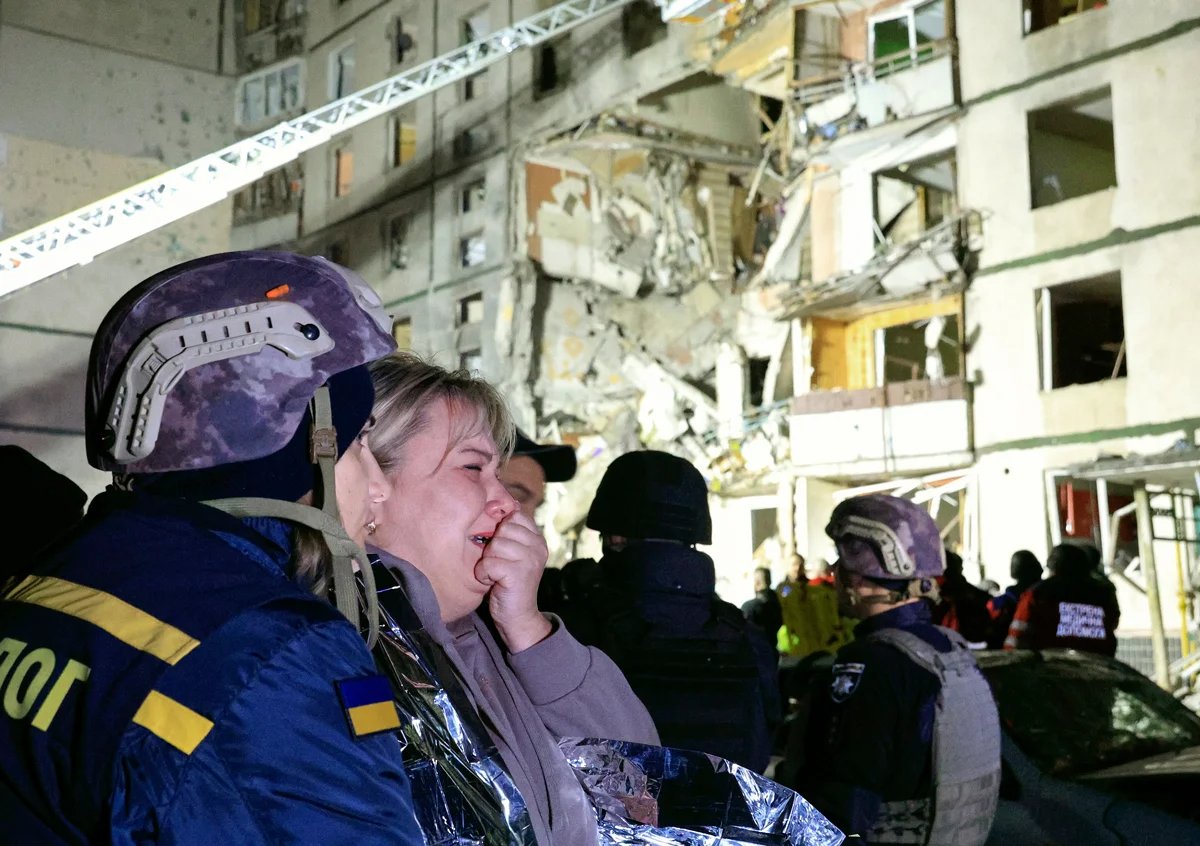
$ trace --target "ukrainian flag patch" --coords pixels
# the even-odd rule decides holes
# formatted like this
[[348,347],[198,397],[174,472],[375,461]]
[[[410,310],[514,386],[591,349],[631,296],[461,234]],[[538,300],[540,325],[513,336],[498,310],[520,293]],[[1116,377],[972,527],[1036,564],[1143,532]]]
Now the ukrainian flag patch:
[[363,737],[400,728],[401,724],[390,685],[385,676],[376,674],[334,682],[352,734],[357,737]]

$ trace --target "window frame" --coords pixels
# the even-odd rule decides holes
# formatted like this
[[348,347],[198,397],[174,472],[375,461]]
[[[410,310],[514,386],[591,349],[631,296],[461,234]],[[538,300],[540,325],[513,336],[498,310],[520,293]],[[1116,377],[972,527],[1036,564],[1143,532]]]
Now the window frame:
[[[919,64],[917,52],[921,45],[917,45],[916,12],[919,8],[941,4],[944,12],[945,0],[917,0],[906,6],[887,10],[877,15],[868,17],[866,22],[867,36],[867,63],[873,70],[880,57],[876,55],[875,42],[875,25],[905,18],[907,22],[909,64],[885,71],[885,75],[897,71],[908,69]],[[947,35],[944,30],[941,38],[929,43],[935,44],[946,39]],[[901,55],[901,53],[889,54],[893,57]]]
[[[483,209],[487,193],[487,179],[482,175],[459,184],[458,197],[458,213],[463,216],[477,213]],[[479,195],[478,199],[472,203],[472,193],[478,188]]]
[[[330,101],[338,100],[350,95],[356,90],[353,77],[353,70],[356,66],[357,62],[355,55],[356,51],[355,41],[351,39],[330,51],[327,60],[327,91]],[[339,58],[348,51],[350,52],[351,80],[348,90],[343,93],[338,93],[340,87]]]
[[[398,349],[406,349],[410,350],[414,347],[412,342],[414,329],[412,314],[394,316],[392,324],[392,335],[397,344]],[[401,337],[407,329],[408,343],[407,347],[401,346]]]
[[[350,142],[346,141],[334,147],[331,152],[331,175],[332,179],[331,190],[332,199],[340,199],[348,196],[353,192],[354,174],[354,153]],[[345,169],[349,173],[344,173]]]
[[[410,268],[412,256],[409,241],[414,215],[409,212],[398,212],[385,218],[383,229],[383,237],[384,247],[383,252],[384,274],[408,271]],[[402,236],[400,240],[400,249],[406,253],[403,264],[398,264],[396,260],[396,241],[395,234],[397,229],[402,229]]]
[[[1063,389],[1104,383],[1128,378],[1128,334],[1125,322],[1123,274],[1117,268],[1110,271],[1088,276],[1063,280],[1037,288],[1034,292],[1035,335],[1038,346],[1038,393],[1049,393]],[[1121,315],[1122,333],[1120,348],[1114,358],[1113,376],[1084,382],[1070,382],[1063,384],[1055,384],[1060,377],[1060,361],[1063,354],[1058,331],[1057,312],[1063,305],[1062,299],[1072,289],[1089,283],[1113,285],[1118,296],[1117,303]],[[1059,292],[1056,304],[1055,291]],[[1105,302],[1097,297],[1097,302]]]
[[[239,77],[235,86],[234,109],[234,124],[240,128],[260,127],[274,121],[279,116],[303,110],[307,85],[306,72],[306,64],[301,57],[291,57]],[[260,80],[263,85],[263,117],[250,121],[246,116],[244,107],[246,86]],[[266,87],[266,77],[278,76],[280,92],[280,111],[271,113],[267,108]],[[283,80],[284,72],[293,69],[297,70],[296,103],[289,108],[285,101]]]
[[[455,324],[456,328],[465,326],[478,325],[483,322],[484,298],[482,291],[476,291],[456,299]],[[469,315],[472,309],[478,303],[478,319],[474,320],[469,319]]]
[[[470,270],[486,266],[488,258],[487,241],[483,230],[479,229],[459,235],[457,243],[457,266],[459,270]],[[468,243],[477,238],[483,248],[480,261],[468,262],[467,258],[469,254]]]
[[[393,171],[411,164],[417,158],[418,140],[415,116],[403,109],[389,116],[386,123],[387,129],[387,143],[385,151],[385,163],[387,170]],[[401,130],[406,126],[411,127],[413,131],[412,152],[410,158],[404,159],[402,153],[403,140]]]

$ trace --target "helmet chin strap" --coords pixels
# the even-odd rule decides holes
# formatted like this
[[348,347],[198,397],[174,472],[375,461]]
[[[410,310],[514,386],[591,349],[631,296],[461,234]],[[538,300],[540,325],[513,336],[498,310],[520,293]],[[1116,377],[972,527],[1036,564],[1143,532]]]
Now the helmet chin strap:
[[[321,386],[313,397],[313,426],[310,444],[312,461],[317,466],[321,484],[320,508],[293,502],[255,497],[229,498],[207,501],[203,503],[237,517],[274,517],[303,524],[321,533],[331,553],[333,589],[338,610],[358,629],[361,609],[367,620],[366,642],[370,649],[378,639],[379,611],[373,571],[364,549],[345,532],[337,504],[334,467],[337,459],[337,445],[328,386]],[[360,592],[354,573],[356,562],[364,586]]]
[[936,582],[931,579],[915,579],[908,582],[904,591],[888,590],[884,593],[872,594],[861,594],[856,590],[847,586],[841,590],[847,604],[850,608],[867,607],[881,605],[895,605],[912,599],[927,598],[936,603],[939,599],[939,592]]

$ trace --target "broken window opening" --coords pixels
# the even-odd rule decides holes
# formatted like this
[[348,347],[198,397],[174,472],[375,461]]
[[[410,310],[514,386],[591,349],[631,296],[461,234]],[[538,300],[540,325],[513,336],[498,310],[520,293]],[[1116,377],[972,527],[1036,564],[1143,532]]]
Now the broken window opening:
[[569,36],[562,36],[536,48],[533,55],[534,69],[534,100],[566,89],[569,79],[570,56],[569,45]]
[[408,53],[414,48],[415,44],[412,35],[404,30],[402,18],[396,17],[393,22],[392,37],[392,58],[394,66],[403,64]]
[[[482,7],[460,20],[460,38],[462,46],[481,40],[491,33],[490,20],[487,7]],[[486,94],[486,70],[467,77],[462,81],[460,89],[460,101],[465,102],[473,100]]]
[[249,35],[273,27],[278,23],[294,19],[303,14],[304,4],[302,0],[246,0],[242,4],[242,21],[244,34]]
[[626,57],[631,57],[668,37],[668,25],[662,18],[660,9],[651,0],[640,0],[622,9],[622,38]]
[[938,315],[938,316],[903,324],[877,329],[875,337],[876,371],[875,385],[882,385],[922,380],[935,381],[962,376],[962,359],[958,315]]
[[475,374],[482,372],[482,351],[478,349],[461,351],[459,355],[459,369]]
[[758,99],[759,131],[761,136],[771,132],[777,124],[783,113],[783,100],[761,95]]
[[484,179],[480,178],[469,183],[460,190],[460,213],[465,214],[482,209],[486,194],[486,183]]
[[409,265],[410,253],[408,238],[410,224],[409,215],[398,215],[391,218],[388,222],[386,236],[385,253],[388,257],[390,268],[398,270],[407,269]]
[[892,170],[877,172],[874,177],[874,191],[876,233],[878,240],[893,244],[906,243],[953,217],[957,209],[956,196],[956,168],[954,151],[928,160],[903,164]]
[[243,31],[247,34],[256,32],[273,24],[274,8],[275,4],[269,0],[247,0],[243,5]]
[[457,326],[461,326],[480,323],[483,321],[483,292],[477,292],[462,298],[458,300]]
[[1086,384],[1126,377],[1127,371],[1120,273],[1113,273],[1098,277],[1044,288],[1037,292],[1035,309],[1039,347],[1040,384],[1043,391],[1079,384]]
[[868,25],[870,58],[875,77],[881,77],[917,64],[934,55],[937,43],[946,39],[944,0],[930,0],[898,11],[871,18]]
[[1030,180],[1032,208],[1040,208],[1117,186],[1111,89],[1106,88],[1098,92],[1028,113],[1028,125]]
[[392,333],[399,350],[411,350],[413,331],[411,317],[396,317],[393,323]]
[[[1063,537],[1089,541],[1102,549],[1100,496],[1095,480],[1081,480],[1057,475],[1054,482],[1058,507],[1059,526]],[[1107,484],[1108,513],[1111,514],[1133,502],[1133,486],[1110,481]],[[1118,548],[1123,548],[1132,555],[1136,555],[1137,533],[1136,520],[1121,520],[1114,540]]]
[[753,408],[759,408],[763,406],[767,372],[770,364],[770,358],[761,358],[751,357],[747,359],[746,372],[746,380],[748,405]]
[[777,509],[773,508],[755,509],[750,510],[751,534],[751,556],[760,551],[769,540],[778,538],[779,533]]
[[347,242],[345,238],[338,238],[329,244],[324,252],[329,261],[344,267],[349,267],[349,252]]
[[269,173],[234,194],[233,199],[233,221],[235,226],[266,219],[298,211],[302,196],[303,174],[301,163],[297,161]]
[[329,94],[331,100],[341,99],[354,91],[354,72],[355,62],[354,45],[351,43],[335,51],[330,55],[329,72]]
[[463,80],[461,90],[462,94],[461,99],[464,102],[471,101],[481,96],[486,93],[486,87],[487,71],[482,71],[467,77]]
[[482,265],[486,261],[487,255],[486,243],[482,231],[462,237],[459,242],[459,263],[461,268],[469,268]]
[[284,64],[252,74],[239,81],[237,99],[237,121],[240,126],[250,126],[259,124],[268,119],[301,108],[303,99],[302,66],[301,60],[290,60]]
[[455,136],[453,144],[453,154],[455,158],[460,159],[470,158],[478,154],[493,143],[493,131],[485,124],[481,124],[462,131]]
[[1104,8],[1108,5],[1107,0],[1023,0],[1023,19],[1024,33],[1028,35],[1057,25],[1064,19],[1070,18],[1088,11]]
[[417,143],[417,133],[415,125],[410,116],[402,114],[393,116],[389,119],[388,125],[389,139],[389,163],[392,168],[403,166],[415,158]]
[[335,197],[345,197],[351,192],[353,182],[354,166],[353,152],[347,147],[341,147],[334,150],[334,178],[333,193]]
[[460,20],[461,46],[467,45],[473,42],[481,40],[491,33],[490,20],[487,6],[482,6]]

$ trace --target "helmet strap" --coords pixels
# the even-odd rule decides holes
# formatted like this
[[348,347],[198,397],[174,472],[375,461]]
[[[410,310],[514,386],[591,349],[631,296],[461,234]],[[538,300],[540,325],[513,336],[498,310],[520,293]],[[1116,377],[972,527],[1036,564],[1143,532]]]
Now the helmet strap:
[[[312,406],[313,427],[310,442],[310,454],[320,481],[320,508],[279,500],[252,497],[211,500],[203,503],[237,517],[274,517],[301,523],[321,533],[331,553],[334,597],[338,610],[358,629],[361,609],[367,620],[366,638],[368,647],[373,647],[378,636],[379,612],[373,571],[364,549],[347,535],[341,521],[337,503],[334,467],[337,460],[337,445],[328,386],[321,386],[314,396]],[[359,590],[354,574],[356,563],[364,588]]]
[[851,607],[898,604],[913,599],[926,598],[936,603],[939,599],[939,593],[936,582],[931,579],[915,579],[908,582],[904,590],[888,590],[884,593],[864,595],[851,588],[845,590],[847,601]]

